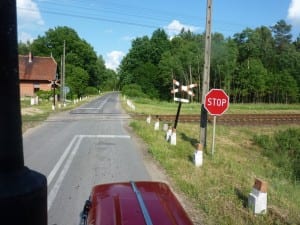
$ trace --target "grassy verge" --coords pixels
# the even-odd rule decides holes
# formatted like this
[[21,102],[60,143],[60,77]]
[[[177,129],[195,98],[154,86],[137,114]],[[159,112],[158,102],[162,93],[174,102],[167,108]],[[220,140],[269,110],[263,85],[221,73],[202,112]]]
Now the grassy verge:
[[[131,124],[137,134],[142,137],[149,147],[149,153],[164,167],[168,174],[175,182],[182,191],[190,197],[200,211],[206,215],[205,224],[300,224],[300,186],[289,181],[280,176],[280,168],[276,167],[267,157],[262,156],[259,149],[252,141],[253,136],[259,134],[268,134],[272,133],[274,128],[270,127],[263,128],[247,127],[234,127],[218,126],[216,135],[216,146],[214,155],[211,154],[210,148],[211,148],[209,139],[207,149],[204,153],[204,165],[200,168],[195,167],[193,163],[193,153],[195,149],[194,144],[198,138],[199,129],[197,124],[179,124],[177,131],[177,146],[172,146],[164,140],[165,133],[162,131],[154,132],[153,126],[145,124],[145,121],[134,121]],[[252,189],[254,181],[257,177],[267,181],[269,185],[268,194],[268,211],[267,215],[255,216],[250,212],[247,206],[247,198]],[[208,138],[211,138],[211,127],[208,127]],[[286,127],[277,127],[277,129],[286,129]]]
[[94,96],[87,98],[83,98],[83,100],[75,103],[71,102],[68,102],[65,107],[58,107],[60,103],[59,102],[56,104],[56,108],[54,111],[52,108],[53,101],[40,101],[38,105],[35,105],[31,106],[30,103],[30,99],[25,99],[21,100],[21,104],[22,124],[22,130],[23,134],[27,130],[38,125],[45,120],[51,115],[57,113],[73,109],[91,100],[95,97],[100,97],[98,96]]
[[[211,155],[212,128],[209,124],[207,131],[207,147],[204,153],[203,166],[198,168],[193,165],[193,155],[195,148],[195,144],[199,138],[199,124],[185,123],[179,123],[177,127],[177,145],[173,146],[165,142],[165,131],[153,131],[154,124],[149,125],[144,121],[133,121],[131,125],[135,131],[147,144],[149,153],[161,164],[178,188],[187,195],[199,211],[199,215],[204,215],[203,224],[233,225],[248,224],[259,224],[263,225],[274,224],[300,224],[300,185],[284,176],[285,172],[269,158],[262,154],[263,149],[253,141],[255,136],[272,135],[276,132],[287,130],[293,126],[233,127],[217,125],[215,154]],[[248,207],[248,197],[254,183],[254,178],[260,178],[268,182],[268,214],[255,216]],[[245,105],[232,106],[232,113],[253,111],[262,113],[269,112],[278,113],[284,111],[297,112],[300,106],[280,105],[248,105],[245,109]],[[148,102],[147,107],[142,103],[136,103],[136,109],[142,108],[141,113],[150,114],[152,110],[157,113],[167,113],[171,103],[153,103],[153,105]],[[184,108],[193,107],[183,105]],[[294,127],[299,129],[299,125]],[[157,112],[159,107],[161,111]]]

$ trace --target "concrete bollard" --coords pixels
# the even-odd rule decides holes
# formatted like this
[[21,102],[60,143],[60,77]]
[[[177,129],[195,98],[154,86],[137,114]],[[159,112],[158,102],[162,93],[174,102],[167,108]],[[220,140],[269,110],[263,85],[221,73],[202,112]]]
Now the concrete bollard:
[[151,122],[151,116],[150,115],[146,118],[146,121],[149,125]]
[[267,183],[259,179],[255,179],[255,182],[252,191],[249,195],[248,200],[248,207],[252,209],[255,214],[266,214],[267,210]]
[[167,132],[168,130],[168,126],[169,128],[168,124],[164,124],[163,127],[163,131]]
[[157,130],[155,131],[159,130],[159,119],[157,119],[154,125],[154,130]]
[[31,104],[31,105],[35,105],[35,100],[32,96],[31,98],[31,102],[30,100]]
[[38,105],[39,103],[39,97],[37,95],[35,98],[35,104]]
[[170,125],[166,133],[166,141],[168,141],[169,143],[172,133],[172,128]]
[[199,167],[203,165],[203,145],[199,143],[198,145],[197,143],[196,150],[194,153],[194,163],[196,167]]
[[176,145],[176,129],[174,128],[173,127],[170,139],[170,144],[172,145]]

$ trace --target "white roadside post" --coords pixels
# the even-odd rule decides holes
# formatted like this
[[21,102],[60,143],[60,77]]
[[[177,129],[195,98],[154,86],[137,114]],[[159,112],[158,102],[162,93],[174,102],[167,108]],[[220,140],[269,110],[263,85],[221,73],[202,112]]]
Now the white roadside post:
[[170,141],[170,140],[172,133],[172,128],[170,125],[166,133],[166,141]]
[[197,143],[196,149],[194,153],[194,162],[196,167],[199,167],[203,165],[203,145],[199,143],[198,145]]
[[173,127],[170,139],[170,144],[172,145],[176,145],[176,129],[174,128]]
[[248,207],[253,210],[253,213],[256,214],[266,214],[267,210],[267,184],[266,182],[259,179],[255,179],[255,182],[252,191],[249,195],[248,200]]
[[159,118],[157,118],[154,124],[154,130],[157,131],[159,130],[159,125],[160,127],[159,122]]
[[149,115],[146,120],[146,121],[149,125],[151,122],[151,116]]
[[169,127],[167,123],[164,123],[163,126],[163,131],[167,132],[168,128]]

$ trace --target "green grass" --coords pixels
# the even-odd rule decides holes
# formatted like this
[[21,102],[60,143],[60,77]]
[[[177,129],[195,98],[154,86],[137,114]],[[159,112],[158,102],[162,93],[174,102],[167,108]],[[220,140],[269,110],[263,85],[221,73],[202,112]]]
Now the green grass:
[[[263,134],[272,133],[274,128],[270,127],[265,128],[245,127],[234,127],[218,126],[216,136],[216,146],[214,155],[211,154],[211,126],[208,127],[208,145],[204,155],[204,165],[200,168],[195,167],[192,160],[195,146],[193,145],[198,138],[198,124],[179,124],[177,131],[177,146],[172,146],[164,140],[165,133],[162,131],[155,132],[152,125],[148,125],[145,121],[133,121],[132,126],[137,134],[143,138],[149,147],[149,153],[164,167],[168,174],[176,184],[195,204],[201,214],[205,215],[205,224],[300,224],[300,185],[294,184],[280,176],[280,168],[276,167],[269,159],[261,154],[259,148],[252,143],[252,137],[256,134]],[[247,198],[252,189],[255,178],[260,178],[268,182],[269,186],[268,193],[268,215],[254,216],[247,206]],[[286,127],[277,127],[277,129],[286,129]]]
[[[177,145],[173,146],[166,142],[164,130],[154,131],[154,124],[149,125],[144,121],[133,121],[131,125],[137,134],[147,143],[149,153],[160,163],[177,187],[188,196],[189,200],[194,203],[198,213],[203,216],[202,220],[204,224],[233,225],[259,224],[263,225],[280,224],[300,224],[300,185],[285,177],[285,172],[262,153],[262,148],[255,144],[254,137],[261,135],[271,135],[280,130],[284,131],[294,126],[264,126],[256,127],[252,126],[236,127],[216,125],[216,143],[214,155],[211,154],[212,128],[209,124],[207,131],[207,147],[204,152],[203,160],[203,166],[199,168],[193,165],[193,154],[200,135],[199,123],[179,123],[177,127]],[[254,215],[248,207],[248,197],[254,183],[254,178],[260,178],[268,183],[268,210],[266,215]],[[300,105],[269,105],[258,104],[254,105],[239,105],[231,106],[231,113],[249,112],[270,113],[293,112],[297,113]],[[155,102],[147,104],[136,102],[136,109],[141,108],[139,112],[149,114],[153,112],[165,114],[176,113],[176,108],[176,104]],[[182,105],[186,108],[195,107],[192,105]]]
[[[236,114],[241,113],[300,113],[300,104],[263,104],[257,103],[259,104],[230,104],[228,109],[225,113],[232,113]],[[162,102],[155,100],[145,99],[135,98],[137,99],[132,99],[132,101],[136,107],[134,112],[138,113],[155,115],[156,114],[176,114],[178,106],[178,102]],[[181,109],[181,114],[200,114],[201,107],[200,103],[192,102],[194,103],[183,103]],[[125,103],[124,106],[128,111],[132,111]]]

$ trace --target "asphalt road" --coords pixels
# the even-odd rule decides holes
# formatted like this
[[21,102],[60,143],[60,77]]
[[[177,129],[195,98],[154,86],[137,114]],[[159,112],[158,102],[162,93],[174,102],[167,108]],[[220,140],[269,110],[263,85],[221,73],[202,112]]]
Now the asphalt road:
[[23,139],[25,165],[31,169],[42,173],[47,177],[48,183],[48,225],[76,225],[80,224],[80,216],[85,200],[88,199],[91,189],[94,185],[111,182],[137,180],[152,180],[143,162],[142,155],[137,145],[125,128],[129,119],[128,115],[122,113],[118,96],[118,93],[112,93],[104,96],[69,112],[58,114],[50,118],[40,126],[29,131],[24,134]]

